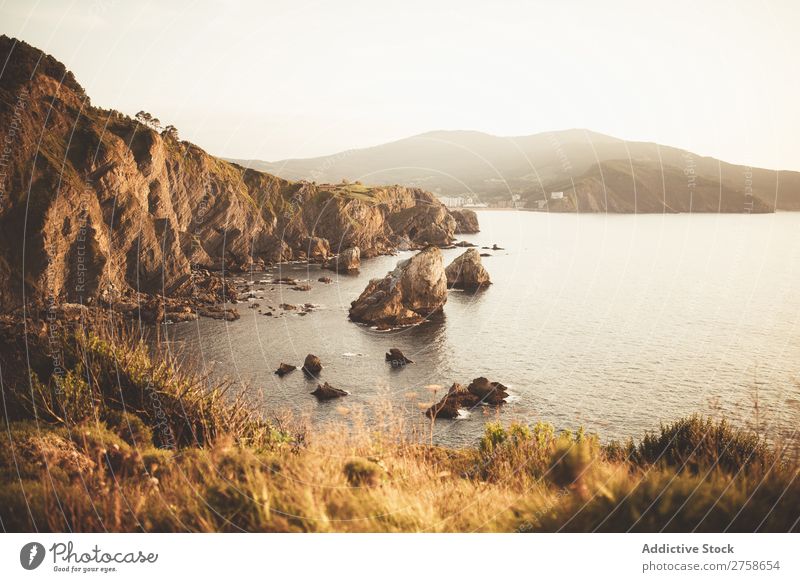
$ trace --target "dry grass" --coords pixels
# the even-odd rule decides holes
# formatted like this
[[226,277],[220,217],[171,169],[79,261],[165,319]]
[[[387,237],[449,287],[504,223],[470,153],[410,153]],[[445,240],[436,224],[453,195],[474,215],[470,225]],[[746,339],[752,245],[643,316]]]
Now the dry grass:
[[[53,380],[33,369],[32,397],[28,385],[4,385],[4,402],[12,404],[18,399],[38,413],[5,424],[0,437],[0,518],[6,531],[301,531],[306,532],[597,531],[797,531],[800,496],[797,465],[751,432],[701,418],[683,419],[636,443],[604,445],[583,431],[558,433],[548,424],[487,425],[485,435],[473,448],[455,449],[432,446],[425,428],[416,434],[387,409],[378,410],[381,431],[376,431],[354,411],[341,424],[312,432],[296,424],[270,425],[250,415],[240,401],[188,373],[126,337],[102,331],[64,336],[67,372],[59,394],[51,391]],[[179,436],[168,450],[160,434],[164,423]],[[163,416],[153,407],[147,388],[155,386]]]

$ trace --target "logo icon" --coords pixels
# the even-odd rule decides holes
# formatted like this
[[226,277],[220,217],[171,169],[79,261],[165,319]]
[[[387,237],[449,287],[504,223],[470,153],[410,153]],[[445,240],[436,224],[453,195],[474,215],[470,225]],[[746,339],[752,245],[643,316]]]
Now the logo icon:
[[27,570],[33,570],[40,566],[45,557],[45,549],[43,545],[37,542],[30,542],[23,546],[20,552],[20,562],[23,568]]

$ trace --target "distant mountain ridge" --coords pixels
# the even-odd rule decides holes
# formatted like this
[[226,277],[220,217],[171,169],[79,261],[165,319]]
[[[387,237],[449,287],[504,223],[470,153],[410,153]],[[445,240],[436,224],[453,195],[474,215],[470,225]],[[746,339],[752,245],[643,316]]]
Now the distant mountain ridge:
[[[342,178],[380,184],[398,184],[425,188],[440,196],[468,196],[487,202],[506,202],[517,196],[521,206],[559,211],[610,212],[769,212],[777,210],[800,210],[800,172],[768,170],[732,164],[677,148],[646,142],[630,142],[581,128],[514,137],[499,137],[475,131],[435,131],[368,148],[350,150],[323,157],[266,162],[257,160],[236,160],[239,164],[290,179],[337,183]],[[551,192],[563,192],[563,199],[552,200]]]

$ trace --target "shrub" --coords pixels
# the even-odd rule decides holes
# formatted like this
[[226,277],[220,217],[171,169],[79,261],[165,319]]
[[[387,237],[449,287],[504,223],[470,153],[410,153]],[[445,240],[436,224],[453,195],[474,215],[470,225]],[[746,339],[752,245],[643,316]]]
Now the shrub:
[[577,497],[567,497],[564,506],[544,517],[540,526],[544,531],[603,532],[693,532],[719,532],[790,531],[798,528],[797,521],[800,517],[800,507],[797,503],[800,493],[800,485],[788,475],[772,475],[763,480],[751,478],[742,474],[734,478],[718,471],[708,475],[676,474],[667,467],[633,477],[626,475],[593,492],[592,500],[587,503]]
[[354,487],[374,487],[380,484],[384,476],[384,471],[377,463],[361,458],[354,458],[344,465],[343,471],[349,484]]
[[734,473],[742,469],[762,471],[768,470],[775,462],[775,457],[766,442],[753,432],[735,429],[724,419],[718,422],[710,418],[703,418],[695,415],[661,427],[659,434],[647,434],[639,445],[631,451],[631,460],[640,465],[662,464],[676,469],[680,471],[687,470],[693,473],[698,473],[709,468],[718,466],[725,471]]
[[129,412],[116,410],[112,410],[105,414],[105,419],[108,425],[127,443],[132,446],[145,449],[153,446],[153,433],[149,426],[138,416]]
[[552,452],[547,475],[548,479],[560,488],[573,486],[583,479],[596,458],[596,449],[587,439],[572,440],[571,435],[565,435],[557,441]]
[[120,430],[125,439],[141,438],[143,442],[169,448],[196,445],[203,446],[224,435],[232,437],[243,444],[259,447],[269,447],[277,439],[283,442],[289,440],[260,418],[245,401],[243,394],[235,398],[229,394],[230,383],[209,381],[205,378],[186,372],[167,356],[155,356],[146,343],[104,323],[96,323],[88,333],[80,329],[66,333],[59,339],[66,372],[61,376],[54,376],[51,365],[32,369],[30,378],[31,390],[27,391],[20,381],[12,390],[11,399],[24,404],[28,417],[41,417],[44,421],[68,425],[99,419]]

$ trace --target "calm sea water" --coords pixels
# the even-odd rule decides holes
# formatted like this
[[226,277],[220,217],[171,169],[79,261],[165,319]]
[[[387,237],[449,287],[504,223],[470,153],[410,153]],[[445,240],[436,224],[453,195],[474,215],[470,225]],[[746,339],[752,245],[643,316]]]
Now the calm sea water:
[[[754,402],[758,401],[761,426],[773,437],[793,437],[800,420],[800,212],[765,215],[571,215],[505,211],[480,211],[481,234],[461,237],[476,244],[505,247],[483,260],[495,284],[478,294],[451,291],[442,320],[390,332],[379,332],[348,321],[347,309],[372,277],[384,276],[404,254],[365,261],[359,276],[343,276],[304,265],[282,266],[255,280],[281,275],[311,280],[312,290],[304,293],[279,285],[256,285],[262,310],[268,305],[313,303],[320,307],[305,317],[289,312],[279,317],[266,317],[240,303],[241,320],[230,323],[206,319],[169,327],[175,347],[199,366],[237,380],[267,415],[288,409],[314,423],[346,421],[358,410],[369,419],[377,403],[391,403],[395,412],[414,422],[425,422],[418,405],[433,400],[428,384],[446,386],[482,375],[510,386],[511,401],[498,412],[491,408],[454,421],[436,422],[436,440],[449,444],[475,442],[488,419],[546,421],[561,429],[583,427],[606,438],[637,437],[665,422],[698,411],[728,416],[742,423],[755,421]],[[325,365],[321,378],[352,393],[347,398],[320,403],[308,393],[316,386],[298,371],[280,379],[272,373],[281,361],[300,366],[307,352],[317,354]],[[399,347],[417,363],[395,371],[383,359],[389,347]],[[444,250],[448,262],[464,250]],[[334,284],[317,283],[320,275],[332,276]]]

